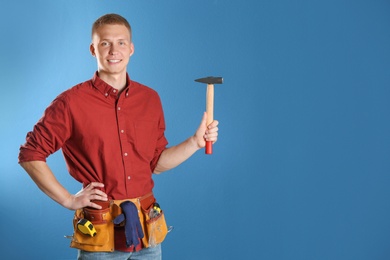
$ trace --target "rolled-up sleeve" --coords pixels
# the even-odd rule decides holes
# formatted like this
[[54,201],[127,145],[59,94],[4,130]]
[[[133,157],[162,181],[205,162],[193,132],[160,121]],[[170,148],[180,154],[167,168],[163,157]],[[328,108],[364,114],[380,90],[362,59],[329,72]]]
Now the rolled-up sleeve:
[[60,95],[53,101],[45,111],[42,117],[34,127],[32,131],[28,132],[26,138],[26,142],[22,145],[20,147],[18,159],[19,163],[29,161],[46,161],[47,157],[61,148],[70,135],[71,131],[71,125],[69,111],[67,108],[66,95]]
[[153,173],[155,169],[162,152],[165,150],[168,143],[167,139],[165,137],[165,128],[166,130],[164,115],[162,105],[160,99],[157,100],[159,100],[158,105],[159,103],[160,118],[158,126],[158,137],[156,146],[153,161],[152,159],[150,166],[151,166],[151,170]]

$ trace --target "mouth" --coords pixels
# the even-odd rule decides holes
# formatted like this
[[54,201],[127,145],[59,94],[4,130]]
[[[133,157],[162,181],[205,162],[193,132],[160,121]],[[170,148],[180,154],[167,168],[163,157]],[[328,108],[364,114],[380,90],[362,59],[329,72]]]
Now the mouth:
[[108,62],[113,64],[118,63],[122,60],[116,59],[110,59],[106,61],[108,61]]

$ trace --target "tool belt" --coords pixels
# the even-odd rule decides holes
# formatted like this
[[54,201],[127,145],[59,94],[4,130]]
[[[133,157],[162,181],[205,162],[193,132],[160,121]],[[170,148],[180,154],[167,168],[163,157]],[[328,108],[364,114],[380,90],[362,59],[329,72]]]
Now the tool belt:
[[[114,230],[117,226],[113,224],[113,219],[123,213],[120,204],[125,201],[130,201],[134,203],[138,210],[138,215],[144,235],[142,239],[143,248],[156,246],[158,244],[162,243],[168,233],[168,229],[165,220],[164,213],[161,209],[158,215],[154,214],[155,212],[156,199],[154,198],[153,193],[149,193],[144,196],[139,198],[123,200],[112,200],[108,202],[94,201],[94,203],[101,205],[103,209],[85,208],[76,210],[74,215],[73,222],[74,231],[70,246],[70,247],[80,249],[85,251],[100,252],[111,252],[115,250],[114,235]],[[90,236],[82,233],[77,227],[78,224],[81,219],[86,219],[91,222],[96,230],[96,235]]]

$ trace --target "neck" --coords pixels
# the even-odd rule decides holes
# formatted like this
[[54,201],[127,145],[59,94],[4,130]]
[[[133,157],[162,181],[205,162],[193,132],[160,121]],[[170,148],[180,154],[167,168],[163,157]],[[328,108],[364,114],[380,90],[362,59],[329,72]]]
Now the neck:
[[119,91],[123,90],[126,86],[127,80],[127,76],[126,72],[117,74],[109,74],[99,71],[98,70],[98,74],[100,78],[101,79],[108,84]]

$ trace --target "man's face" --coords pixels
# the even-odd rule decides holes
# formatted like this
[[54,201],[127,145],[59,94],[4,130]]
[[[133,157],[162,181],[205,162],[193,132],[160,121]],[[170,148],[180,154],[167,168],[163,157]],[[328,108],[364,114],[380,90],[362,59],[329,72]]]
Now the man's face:
[[126,68],[131,56],[134,51],[134,47],[131,41],[130,33],[127,27],[123,25],[103,25],[97,29],[94,33],[92,38],[92,42],[90,46],[90,50],[93,56],[97,58],[98,67],[99,75],[112,76],[118,74],[126,73]]

